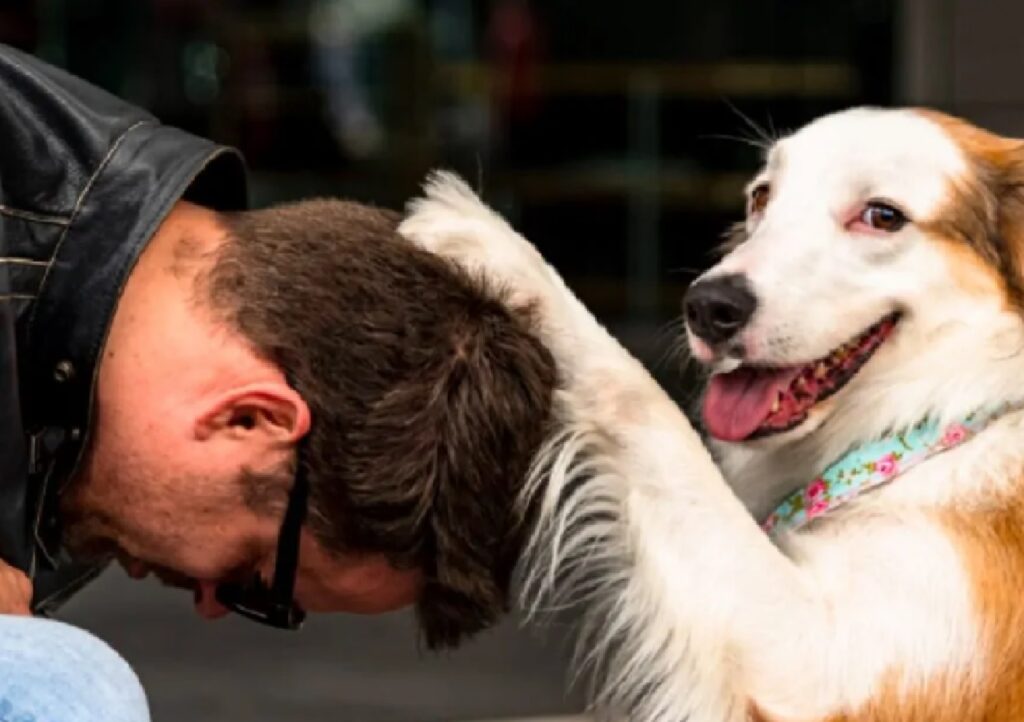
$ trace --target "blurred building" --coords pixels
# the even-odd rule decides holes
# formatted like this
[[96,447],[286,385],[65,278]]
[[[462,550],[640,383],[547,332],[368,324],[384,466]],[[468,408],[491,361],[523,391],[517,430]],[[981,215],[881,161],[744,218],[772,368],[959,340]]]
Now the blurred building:
[[397,206],[411,195],[428,169],[441,165],[460,170],[542,247],[590,304],[604,315],[661,317],[673,313],[690,268],[702,267],[723,228],[741,209],[737,191],[759,157],[753,141],[790,129],[823,112],[857,103],[892,103],[899,78],[896,41],[901,35],[899,6],[891,1],[739,0],[587,0],[41,0],[31,3],[7,1],[0,12],[0,38],[31,50],[152,110],[164,120],[243,148],[254,171],[257,203],[317,193],[343,194]]

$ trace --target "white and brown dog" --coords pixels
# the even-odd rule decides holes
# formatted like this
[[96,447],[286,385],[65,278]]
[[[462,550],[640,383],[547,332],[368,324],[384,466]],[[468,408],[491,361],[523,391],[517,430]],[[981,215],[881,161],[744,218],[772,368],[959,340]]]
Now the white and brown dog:
[[532,248],[453,176],[436,176],[400,230],[419,244],[506,284],[515,302],[533,306],[563,377],[557,397],[560,428],[537,464],[531,489],[543,501],[523,582],[530,600],[544,594],[586,605],[579,661],[596,668],[595,706],[613,716],[638,722],[819,721],[1024,721],[1024,142],[1001,138],[949,117],[926,111],[857,109],[825,117],[775,144],[749,190],[747,219],[732,250],[689,289],[684,305],[692,354],[711,371],[702,411],[714,457],[674,403],[588,313]]

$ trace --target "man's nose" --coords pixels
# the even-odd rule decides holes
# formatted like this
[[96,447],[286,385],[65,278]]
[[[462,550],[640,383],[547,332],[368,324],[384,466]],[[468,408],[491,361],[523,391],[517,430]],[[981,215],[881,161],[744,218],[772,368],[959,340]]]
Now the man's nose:
[[683,308],[685,319],[692,333],[711,346],[717,346],[733,338],[748,324],[757,307],[757,300],[748,283],[746,277],[740,274],[731,274],[706,279],[698,282],[689,288],[683,299]]

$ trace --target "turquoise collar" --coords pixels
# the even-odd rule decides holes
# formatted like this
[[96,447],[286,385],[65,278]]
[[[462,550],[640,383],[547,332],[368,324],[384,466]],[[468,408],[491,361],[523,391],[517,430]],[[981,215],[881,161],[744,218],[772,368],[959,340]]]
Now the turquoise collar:
[[994,420],[1019,405],[1004,404],[994,409],[977,411],[960,420],[941,428],[935,421],[926,420],[906,431],[855,447],[827,468],[805,488],[796,491],[786,498],[762,524],[763,529],[771,535],[783,530],[797,530],[812,520],[873,489],[888,483],[911,468],[933,456],[960,445],[969,440]]

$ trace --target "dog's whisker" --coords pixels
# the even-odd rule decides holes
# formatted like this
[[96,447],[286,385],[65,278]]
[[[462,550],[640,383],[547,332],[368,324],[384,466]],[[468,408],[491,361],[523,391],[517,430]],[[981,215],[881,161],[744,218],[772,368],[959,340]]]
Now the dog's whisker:
[[683,328],[685,321],[681,316],[675,316],[659,326],[656,332],[659,336],[660,335],[670,332],[675,332],[680,330]]
[[669,321],[658,328],[655,345],[660,351],[654,363],[653,368],[658,371],[665,369],[669,364],[673,364],[681,371],[686,371],[693,362],[689,347],[685,339],[685,320],[680,316]]
[[771,141],[758,138],[737,135],[725,134],[706,134],[699,136],[700,139],[719,140],[724,140],[736,142],[756,148],[763,151],[771,147],[772,143]]
[[781,137],[781,136],[775,125],[770,111],[766,113],[768,121],[768,129],[773,140],[773,143],[778,141]]
[[750,116],[739,109],[736,105],[725,97],[724,102],[743,122],[746,126],[756,134],[759,139],[763,141],[766,147],[773,145],[775,140],[771,134],[762,126],[753,120]]
[[658,357],[653,367],[654,371],[662,371],[671,367],[678,374],[685,376],[696,362],[684,335],[681,331],[666,344],[666,348]]

